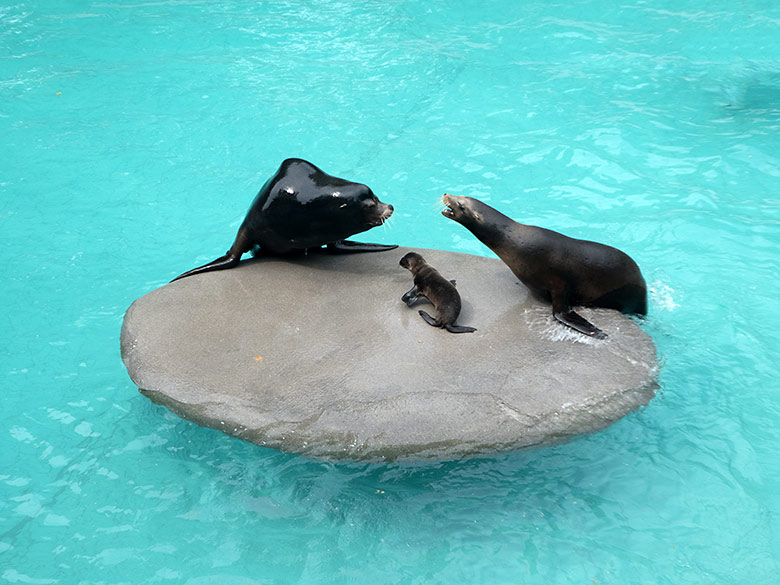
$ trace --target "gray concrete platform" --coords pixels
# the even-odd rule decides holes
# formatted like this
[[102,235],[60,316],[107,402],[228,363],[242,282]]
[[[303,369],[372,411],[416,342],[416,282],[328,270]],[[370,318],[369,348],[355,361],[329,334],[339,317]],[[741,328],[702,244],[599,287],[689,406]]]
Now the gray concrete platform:
[[[656,390],[657,357],[654,344],[635,322],[612,309],[579,309],[580,313],[608,334],[606,341],[592,340],[553,321],[550,306],[536,301],[500,260],[435,250],[401,248],[389,252],[345,255],[310,254],[289,259],[261,258],[244,261],[238,268],[191,277],[164,286],[135,301],[126,313],[121,334],[122,357],[131,377],[144,395],[184,418],[257,444],[322,458],[369,459],[447,459],[557,443],[601,429],[650,401]],[[401,257],[414,249],[448,279],[455,279],[464,304],[458,323],[478,328],[477,332],[457,335],[427,325],[416,312],[421,307],[433,314],[430,304],[409,309],[399,298],[412,286],[411,274],[397,264]]]

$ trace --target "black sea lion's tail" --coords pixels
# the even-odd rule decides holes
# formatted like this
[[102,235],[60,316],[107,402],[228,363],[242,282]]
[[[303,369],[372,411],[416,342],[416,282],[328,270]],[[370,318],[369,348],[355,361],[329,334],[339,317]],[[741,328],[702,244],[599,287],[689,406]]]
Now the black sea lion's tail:
[[235,267],[239,262],[243,254],[252,249],[243,227],[239,231],[233,244],[226,254],[204,265],[188,271],[174,278],[171,282],[194,275],[218,270],[222,270]]

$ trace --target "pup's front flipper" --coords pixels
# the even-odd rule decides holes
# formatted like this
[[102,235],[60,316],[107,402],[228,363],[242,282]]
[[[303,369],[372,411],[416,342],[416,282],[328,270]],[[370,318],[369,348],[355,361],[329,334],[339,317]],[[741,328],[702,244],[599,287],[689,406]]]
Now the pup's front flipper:
[[420,302],[426,302],[430,303],[430,300],[424,295],[420,294],[417,286],[415,285],[406,293],[402,296],[401,300],[406,303],[408,307],[412,307],[415,303]]

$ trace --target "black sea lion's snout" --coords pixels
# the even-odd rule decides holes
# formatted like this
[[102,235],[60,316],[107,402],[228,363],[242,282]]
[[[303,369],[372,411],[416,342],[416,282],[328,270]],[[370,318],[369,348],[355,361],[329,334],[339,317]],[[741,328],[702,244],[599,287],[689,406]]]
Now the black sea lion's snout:
[[378,204],[378,214],[379,214],[377,219],[372,220],[372,227],[376,227],[383,224],[393,215],[394,209],[391,204],[387,204],[377,200]]

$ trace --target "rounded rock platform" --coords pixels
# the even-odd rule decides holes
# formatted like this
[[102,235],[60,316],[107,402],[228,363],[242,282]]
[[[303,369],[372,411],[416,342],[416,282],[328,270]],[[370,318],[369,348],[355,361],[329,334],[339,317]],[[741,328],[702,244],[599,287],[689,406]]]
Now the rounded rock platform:
[[[605,341],[592,340],[554,321],[549,304],[538,303],[500,260],[436,250],[400,248],[389,252],[339,255],[318,252],[294,258],[261,258],[245,261],[238,268],[186,278],[164,286],[135,301],[126,313],[121,334],[122,357],[132,379],[145,395],[183,418],[257,444],[320,458],[362,460],[435,458],[446,459],[559,443],[601,429],[650,401],[656,390],[657,357],[653,341],[629,318],[610,309],[577,310],[609,335]],[[418,252],[447,279],[455,279],[464,304],[458,323],[479,329],[475,333],[453,334],[425,323],[418,313],[419,308],[435,313],[429,304],[409,308],[399,299],[413,285],[410,273],[398,265],[399,259],[410,250]]]

